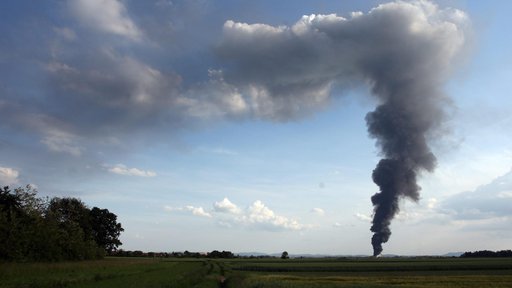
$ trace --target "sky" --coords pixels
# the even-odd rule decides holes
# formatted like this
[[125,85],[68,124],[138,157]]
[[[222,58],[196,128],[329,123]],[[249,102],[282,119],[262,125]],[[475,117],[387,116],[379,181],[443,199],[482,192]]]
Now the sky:
[[512,97],[512,43],[506,29],[512,25],[508,12],[512,5],[509,1],[466,1],[462,0],[424,1],[167,1],[104,0],[8,1],[0,2],[0,130],[0,184],[15,187],[31,184],[37,188],[41,197],[77,197],[91,207],[106,208],[115,213],[125,230],[121,236],[124,250],[165,251],[203,251],[222,250],[245,252],[371,255],[373,205],[370,197],[380,189],[372,180],[372,172],[386,153],[382,135],[368,132],[367,115],[401,91],[414,92],[403,109],[414,111],[407,123],[427,123],[421,137],[435,157],[434,167],[417,166],[417,183],[421,188],[417,202],[408,197],[399,199],[400,211],[391,222],[391,238],[383,244],[384,253],[407,255],[442,254],[455,251],[494,250],[510,249],[512,217]]

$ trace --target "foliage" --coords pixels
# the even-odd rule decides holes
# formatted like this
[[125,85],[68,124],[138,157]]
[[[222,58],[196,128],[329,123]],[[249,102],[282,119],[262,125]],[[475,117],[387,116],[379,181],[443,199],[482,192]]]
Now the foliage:
[[481,250],[481,251],[470,252],[466,252],[461,255],[460,257],[464,258],[477,257],[483,258],[498,257],[512,257],[512,250],[503,250],[494,252],[494,251],[485,250]]
[[214,251],[207,253],[207,257],[210,258],[233,258],[235,257],[233,253],[229,251],[225,251],[219,252],[221,251],[214,250]]
[[122,244],[119,239],[120,233],[125,230],[121,226],[121,224],[117,222],[117,216],[106,209],[101,209],[97,207],[93,207],[89,212],[89,219],[91,227],[92,235],[95,242],[101,247],[109,253],[111,253],[116,250],[118,246]]
[[15,261],[52,261],[93,259],[103,257],[105,253],[114,251],[121,243],[118,238],[123,229],[117,221],[117,216],[106,209],[100,209],[96,207],[89,209],[81,200],[74,198],[61,198],[45,199],[37,197],[37,191],[32,187],[28,185],[11,191],[8,187],[0,188],[0,260]]
[[239,256],[235,255],[230,251],[223,251],[213,250],[212,252],[204,253],[184,251],[185,252],[145,252],[138,250],[132,251],[120,249],[109,254],[110,256],[123,257],[138,257],[161,258],[211,258],[220,259],[218,258],[230,259],[239,258]]
[[283,251],[285,252],[282,252],[281,257],[281,259],[289,259],[289,255],[287,251]]

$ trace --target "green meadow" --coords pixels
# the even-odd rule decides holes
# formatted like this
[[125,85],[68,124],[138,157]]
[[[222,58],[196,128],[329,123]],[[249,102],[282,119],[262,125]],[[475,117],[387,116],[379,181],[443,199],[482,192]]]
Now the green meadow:
[[372,258],[308,259],[224,259],[118,258],[109,257],[102,260],[58,263],[0,263],[0,287],[190,287],[235,287],[239,288],[290,287],[445,287],[512,287],[512,258],[475,258],[471,259],[449,258]]

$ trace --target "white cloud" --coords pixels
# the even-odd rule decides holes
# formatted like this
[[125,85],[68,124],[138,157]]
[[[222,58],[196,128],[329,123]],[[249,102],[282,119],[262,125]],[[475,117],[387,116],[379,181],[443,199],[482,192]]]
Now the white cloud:
[[169,205],[165,205],[164,207],[164,211],[165,210],[169,212],[178,211],[183,211],[183,208],[179,207],[173,207]]
[[244,222],[248,224],[258,226],[269,229],[299,230],[303,230],[304,226],[295,220],[287,218],[283,216],[278,215],[273,211],[267,207],[264,203],[257,199],[248,209],[247,214],[243,219]]
[[295,220],[277,214],[269,208],[261,201],[257,200],[246,209],[241,209],[227,198],[224,198],[222,201],[214,202],[213,209],[214,214],[210,213],[201,207],[198,207],[190,205],[183,207],[164,206],[164,210],[171,212],[177,211],[181,212],[185,211],[192,212],[193,215],[211,218],[214,218],[220,226],[228,228],[240,228],[244,227],[250,229],[260,229],[273,231],[290,230],[301,230],[310,226],[304,225]]
[[70,7],[72,11],[84,24],[101,31],[118,35],[134,40],[139,40],[142,33],[129,16],[125,6],[119,0],[74,0],[70,2]]
[[241,209],[231,202],[228,198],[224,198],[223,200],[219,202],[215,202],[213,206],[214,206],[214,211],[224,213],[238,214],[241,213]]
[[437,206],[438,202],[439,201],[435,198],[429,198],[427,201],[427,208],[429,209],[433,209]]
[[316,214],[320,216],[324,216],[325,215],[325,211],[321,208],[313,208],[311,211],[311,212]]
[[147,177],[154,177],[158,175],[154,172],[149,170],[143,170],[136,168],[129,168],[126,166],[122,164],[118,164],[109,168],[108,167],[108,171],[115,174],[130,176]]
[[192,213],[193,215],[198,216],[211,218],[212,216],[211,214],[207,212],[201,207],[196,207],[189,205],[184,208]]
[[6,167],[0,167],[0,185],[4,186],[5,185],[12,185],[17,183],[18,181],[19,171],[16,170],[12,168]]
[[370,222],[372,221],[372,217],[369,216],[365,214],[360,213],[356,213],[354,216],[358,219],[365,222]]
[[182,207],[174,207],[169,205],[165,205],[163,210],[170,212],[191,212],[193,216],[198,216],[203,217],[212,218],[212,215],[208,212],[204,210],[205,209],[201,207],[197,207],[190,205],[189,205]]
[[239,155],[239,153],[235,151],[228,149],[220,147],[213,148],[201,147],[198,150],[202,152],[215,154],[220,155],[231,156],[235,156]]

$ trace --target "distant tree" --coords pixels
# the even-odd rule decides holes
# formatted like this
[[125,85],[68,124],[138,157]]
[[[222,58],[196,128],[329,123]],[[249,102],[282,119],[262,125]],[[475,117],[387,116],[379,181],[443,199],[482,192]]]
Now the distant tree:
[[494,251],[486,250],[480,250],[482,251],[466,252],[464,253],[459,257],[464,258],[484,258],[503,257],[512,257],[512,251],[510,250],[503,250],[495,252]]
[[281,259],[288,259],[289,257],[289,255],[287,251],[283,251],[285,252],[282,252],[281,257]]
[[91,226],[92,234],[93,238],[98,245],[104,249],[109,254],[116,250],[119,245],[122,245],[122,243],[119,239],[121,232],[124,231],[120,223],[117,222],[117,216],[113,213],[106,209],[101,209],[97,207],[93,207],[89,213],[89,218]]
[[212,252],[207,253],[207,257],[210,258],[233,258],[235,257],[233,253],[229,251],[223,251],[221,252],[217,250],[213,250]]

